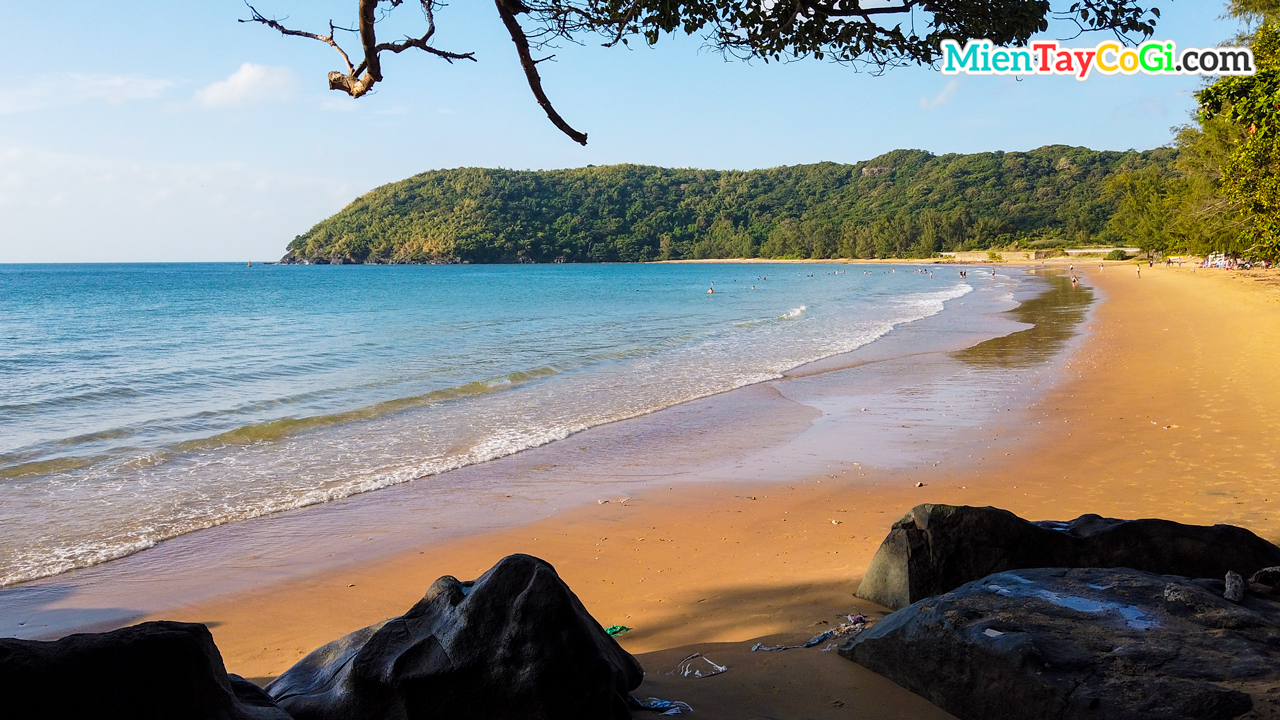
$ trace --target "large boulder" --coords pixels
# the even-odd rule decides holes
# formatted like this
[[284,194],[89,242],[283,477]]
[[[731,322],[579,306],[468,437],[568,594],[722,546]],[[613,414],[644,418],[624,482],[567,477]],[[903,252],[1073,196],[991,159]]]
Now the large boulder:
[[433,583],[422,600],[402,616],[360,630],[317,649],[266,687],[269,694],[297,720],[431,720],[584,719],[627,719],[629,694],[643,679],[642,667],[593,619],[548,562],[526,555],[511,555],[474,581],[462,582],[446,575]]
[[1222,581],[1188,579],[1124,569],[1041,569],[1002,572],[897,611],[838,649],[841,654],[911,690],[963,720],[1041,720],[1217,720],[1280,717],[1280,603],[1249,595],[1238,605],[1222,598]]
[[1247,577],[1264,567],[1280,565],[1280,548],[1242,528],[1228,525],[1194,526],[1159,519],[1119,520],[1088,514],[1069,522],[1029,522],[998,508],[926,504],[917,506],[895,524],[873,558],[858,591],[858,596],[893,609],[951,590],[994,573],[1014,569],[1044,567],[1125,567],[1161,574],[1221,578],[1230,570]]
[[78,634],[48,642],[0,638],[0,716],[12,720],[84,720],[88,718],[124,718],[138,720],[291,720],[260,688],[226,671],[209,631],[204,625],[172,622],[148,622],[106,633]]

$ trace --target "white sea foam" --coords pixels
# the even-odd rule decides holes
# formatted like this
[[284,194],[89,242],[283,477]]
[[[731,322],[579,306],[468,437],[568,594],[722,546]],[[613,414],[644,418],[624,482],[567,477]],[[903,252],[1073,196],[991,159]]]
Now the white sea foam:
[[[942,312],[946,303],[974,291],[969,283],[891,285],[909,279],[901,275],[865,286],[846,281],[801,279],[775,292],[781,300],[813,298],[778,315],[759,313],[776,300],[762,292],[751,295],[717,294],[712,303],[742,302],[747,319],[727,314],[688,315],[689,301],[677,294],[659,319],[637,320],[623,307],[604,306],[602,321],[586,315],[578,328],[546,329],[537,339],[541,345],[564,349],[559,356],[533,359],[524,367],[556,369],[553,375],[510,369],[488,374],[491,391],[379,413],[352,413],[352,419],[269,441],[123,453],[88,467],[49,475],[34,482],[0,483],[0,518],[7,530],[0,544],[0,586],[120,558],[186,532],[321,503],[443,473],[559,440],[591,427],[643,415],[684,402],[780,377],[791,368],[865,346],[899,326]],[[493,323],[482,315],[450,337],[477,364],[491,363],[493,354],[524,352],[522,336],[488,330]],[[398,387],[390,379],[359,378],[362,387]],[[509,314],[541,312],[538,307],[498,308]],[[449,353],[432,365],[449,370]],[[273,408],[266,400],[252,400],[253,407]],[[149,463],[135,462],[142,454],[155,456]],[[775,318],[767,322],[749,321],[751,316]]]

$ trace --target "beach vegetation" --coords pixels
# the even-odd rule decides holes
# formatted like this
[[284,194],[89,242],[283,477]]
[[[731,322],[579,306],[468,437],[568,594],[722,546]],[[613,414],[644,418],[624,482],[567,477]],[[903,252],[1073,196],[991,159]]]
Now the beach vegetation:
[[1234,208],[1243,224],[1237,240],[1247,254],[1273,260],[1280,259],[1280,21],[1276,17],[1275,2],[1268,11],[1263,3],[1254,3],[1249,6],[1262,11],[1263,23],[1251,34],[1250,43],[1257,68],[1255,76],[1224,77],[1198,93],[1201,122],[1220,120],[1237,131],[1229,152],[1220,167],[1219,183],[1221,192]]
[[1196,94],[1198,108],[1194,122],[1180,129],[1173,146],[1177,156],[1167,166],[1134,168],[1109,179],[1108,190],[1117,200],[1117,213],[1108,221],[1107,234],[1111,241],[1136,244],[1148,253],[1163,252],[1204,256],[1215,253],[1275,261],[1280,260],[1280,0],[1236,0],[1227,7],[1232,14],[1249,23],[1249,29],[1236,41],[1250,45],[1258,72],[1252,76],[1222,77]]

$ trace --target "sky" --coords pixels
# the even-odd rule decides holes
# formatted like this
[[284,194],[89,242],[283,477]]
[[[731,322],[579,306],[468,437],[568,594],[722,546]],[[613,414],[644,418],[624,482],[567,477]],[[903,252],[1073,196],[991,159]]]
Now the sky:
[[[469,166],[540,169],[626,163],[721,169],[748,169],[828,161],[854,163],[903,147],[938,153],[1027,150],[1055,143],[1105,150],[1150,149],[1171,142],[1174,127],[1189,122],[1199,78],[1096,75],[1084,82],[1058,77],[948,77],[931,68],[898,68],[878,76],[822,61],[774,63],[727,61],[697,38],[670,36],[654,47],[603,48],[595,38],[554,49],[555,59],[539,66],[548,95],[569,124],[589,134],[589,146],[576,145],[549,123],[524,81],[511,40],[487,0],[456,0],[437,14],[436,47],[475,54],[477,62],[450,63],[414,50],[383,59],[384,82],[359,101],[327,89],[326,74],[342,66],[336,52],[320,43],[237,22],[250,13],[239,1],[69,0],[58,3],[7,3],[0,11],[0,63],[12,70],[0,78],[0,263],[55,262],[257,261],[278,259],[289,241],[372,188],[428,170]],[[1154,0],[1163,13],[1155,35],[1184,47],[1221,45],[1239,30],[1215,0]],[[254,0],[257,9],[297,27],[318,30],[353,21],[356,0]],[[380,37],[421,33],[422,17],[415,3],[405,3],[389,17]],[[1106,36],[1093,33],[1065,44],[1089,47]],[[1045,37],[1067,37],[1069,28],[1053,25]]]

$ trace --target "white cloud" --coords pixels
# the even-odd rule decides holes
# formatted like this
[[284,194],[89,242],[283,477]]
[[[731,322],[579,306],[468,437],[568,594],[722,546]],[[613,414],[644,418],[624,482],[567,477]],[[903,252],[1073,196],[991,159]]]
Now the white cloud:
[[932,98],[921,97],[919,103],[919,108],[927,110],[931,110],[946,104],[952,100],[958,91],[960,84],[959,79],[954,79],[946,84],[942,91]]
[[292,96],[296,83],[293,73],[287,67],[271,67],[249,63],[245,63],[225,80],[215,82],[196,92],[195,100],[198,105],[211,108],[234,106],[286,98]]
[[289,239],[338,210],[364,189],[342,178],[275,170],[233,162],[203,163],[156,163],[121,157],[67,154],[23,147],[0,140],[0,215],[6,222],[0,237],[0,262],[38,262],[274,259],[282,255]]
[[52,73],[39,76],[15,86],[0,85],[0,114],[10,114],[73,105],[97,100],[114,104],[157,97],[174,84],[168,80],[132,75],[119,75],[84,73]]

